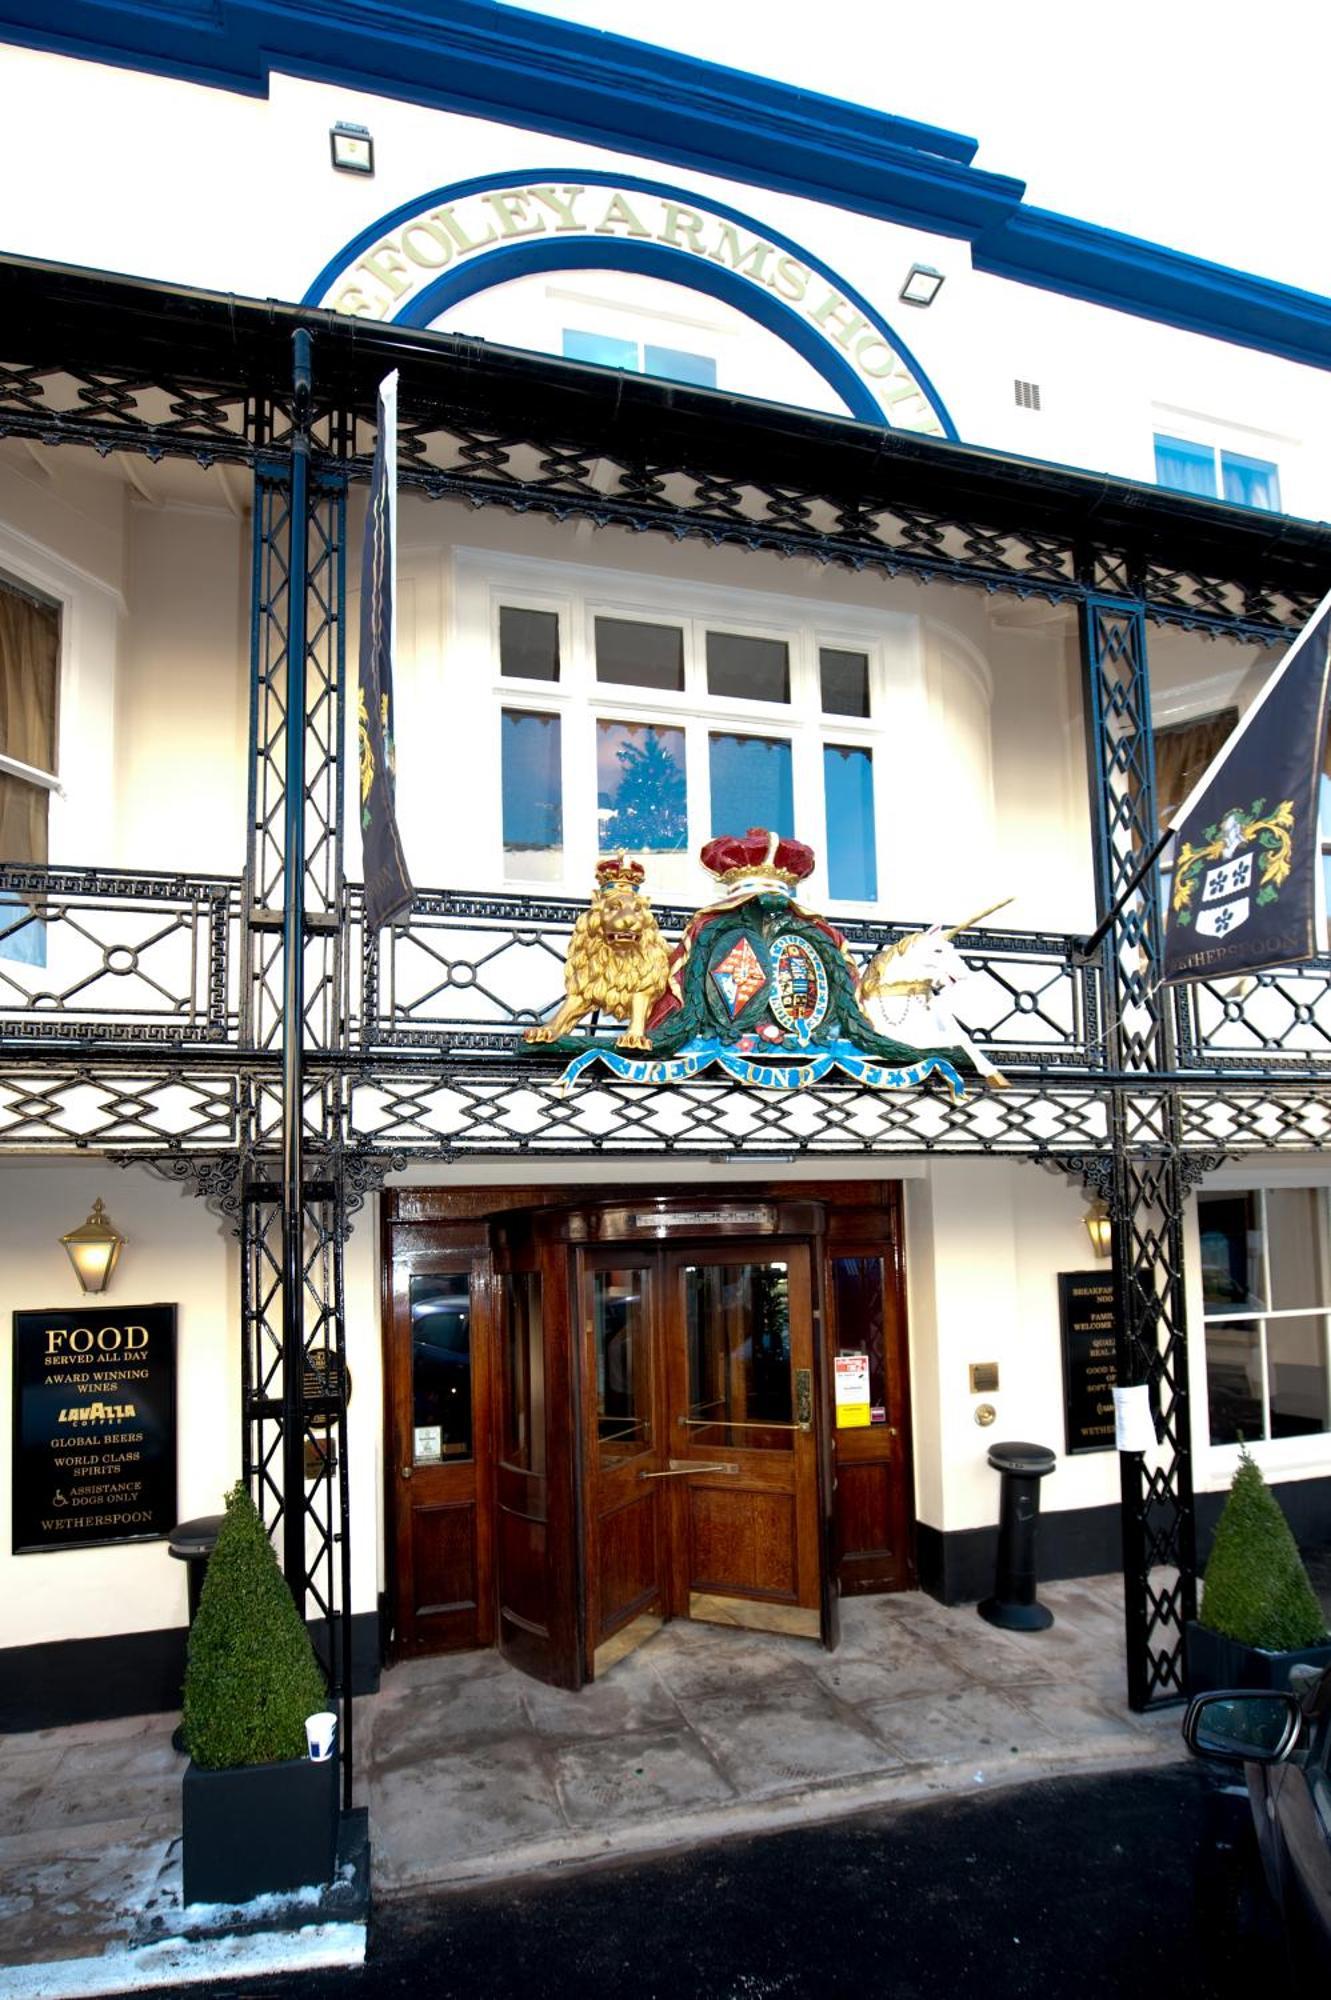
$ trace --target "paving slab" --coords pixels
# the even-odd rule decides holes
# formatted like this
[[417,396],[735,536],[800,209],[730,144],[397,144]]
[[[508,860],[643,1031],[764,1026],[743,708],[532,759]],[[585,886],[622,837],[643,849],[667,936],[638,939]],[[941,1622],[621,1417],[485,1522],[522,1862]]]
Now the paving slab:
[[[356,1703],[357,1797],[369,1808],[375,1892],[383,1897],[594,1863],[1076,1770],[1162,1764],[1182,1755],[1177,1708],[1138,1718],[1127,1710],[1119,1578],[1080,1579],[1041,1590],[1057,1621],[1046,1634],[1012,1635],[986,1625],[971,1606],[945,1607],[914,1592],[842,1603],[842,1645],[831,1655],[810,1640],[680,1621],[665,1627],[576,1696],[530,1681],[493,1653],[417,1659],[386,1670],[380,1692]],[[182,1761],[170,1750],[174,1714],[34,1733],[0,1742],[0,2000],[113,1990],[117,1962],[149,1969],[134,1925],[171,1917],[179,1902],[178,1844]],[[184,1978],[176,1945],[161,1958]],[[69,1963],[68,1977],[38,1970]]]

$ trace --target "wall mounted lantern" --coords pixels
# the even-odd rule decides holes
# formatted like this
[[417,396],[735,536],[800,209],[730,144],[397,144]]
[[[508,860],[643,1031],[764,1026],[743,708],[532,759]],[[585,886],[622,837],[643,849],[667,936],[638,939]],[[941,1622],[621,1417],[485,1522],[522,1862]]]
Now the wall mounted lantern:
[[900,300],[911,305],[924,308],[932,305],[945,281],[945,274],[932,267],[914,263],[909,270],[899,294]]
[[1095,1255],[1100,1258],[1108,1258],[1112,1251],[1112,1221],[1109,1209],[1105,1201],[1097,1197],[1089,1206],[1083,1218]]
[[62,1241],[85,1294],[102,1293],[106,1288],[125,1240],[107,1220],[101,1200],[97,1198],[84,1224],[62,1236]]
[[369,129],[362,125],[340,121],[330,129],[330,141],[332,165],[336,170],[368,176],[374,174],[374,142]]

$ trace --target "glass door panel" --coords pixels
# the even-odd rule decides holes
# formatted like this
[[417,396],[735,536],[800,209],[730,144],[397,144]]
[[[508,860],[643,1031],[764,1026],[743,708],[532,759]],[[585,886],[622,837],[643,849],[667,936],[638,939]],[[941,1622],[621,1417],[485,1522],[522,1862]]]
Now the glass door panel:
[[412,1275],[408,1283],[412,1349],[412,1459],[416,1466],[467,1461],[473,1457],[472,1377],[470,1271]]
[[647,1307],[645,1272],[631,1269],[600,1269],[590,1273],[590,1302],[597,1402],[597,1439],[599,1460],[603,1468],[651,1450],[653,1442],[651,1325]]
[[688,1265],[684,1272],[688,1380],[685,1422],[693,1446],[709,1449],[792,1449],[795,1417],[792,1377],[791,1326],[788,1265],[783,1262]]

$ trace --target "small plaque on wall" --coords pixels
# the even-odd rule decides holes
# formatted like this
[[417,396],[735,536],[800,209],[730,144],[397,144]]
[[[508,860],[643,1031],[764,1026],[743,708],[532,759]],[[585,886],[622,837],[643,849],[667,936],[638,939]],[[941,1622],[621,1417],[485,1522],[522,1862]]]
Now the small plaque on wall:
[[13,1313],[14,1431],[12,1494],[13,1550],[16,1554],[163,1538],[176,1523],[176,1307],[162,1304],[114,1309],[91,1301],[76,1308]]
[[1112,1277],[1108,1271],[1060,1273],[1058,1279],[1065,1407],[1065,1445],[1068,1456],[1115,1449],[1116,1325]]

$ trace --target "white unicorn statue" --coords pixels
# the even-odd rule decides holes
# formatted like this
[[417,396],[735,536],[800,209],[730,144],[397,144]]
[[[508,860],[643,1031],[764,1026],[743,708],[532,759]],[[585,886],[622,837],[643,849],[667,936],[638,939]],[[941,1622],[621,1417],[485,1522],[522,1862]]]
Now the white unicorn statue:
[[878,1034],[923,1053],[951,1048],[962,1050],[989,1088],[1009,1088],[1009,1080],[993,1065],[956,1020],[949,995],[970,973],[952,940],[1013,900],[1010,896],[949,929],[939,925],[903,937],[879,951],[860,975],[856,998],[862,1013]]

